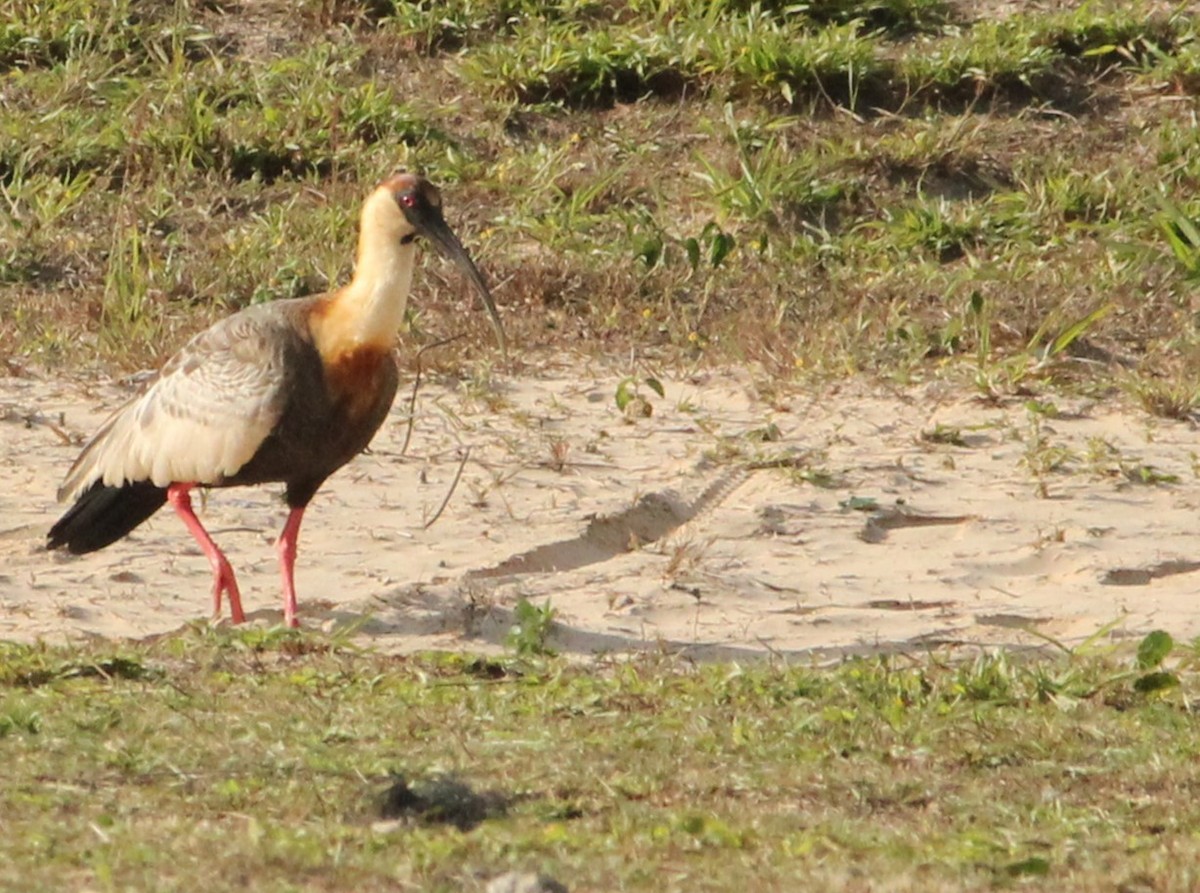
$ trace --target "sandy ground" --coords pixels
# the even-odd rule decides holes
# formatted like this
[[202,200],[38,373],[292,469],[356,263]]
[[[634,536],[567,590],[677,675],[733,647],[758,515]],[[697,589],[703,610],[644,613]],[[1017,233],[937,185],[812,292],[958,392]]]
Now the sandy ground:
[[[408,424],[408,383],[371,449],[328,482],[306,515],[297,576],[303,623],[327,629],[347,627],[382,650],[501,648],[519,597],[555,607],[555,647],[573,654],[666,648],[702,659],[779,655],[811,661],[879,651],[915,652],[951,646],[1076,644],[1097,632],[1120,638],[1163,627],[1182,639],[1200,634],[1195,526],[1200,496],[1194,426],[1149,418],[1126,407],[1061,398],[1052,417],[1034,415],[1021,401],[994,407],[936,385],[905,391],[848,384],[822,393],[763,400],[750,374],[732,371],[664,381],[665,399],[644,387],[654,415],[631,422],[614,405],[620,371],[580,360],[517,379],[500,375],[489,393],[456,381],[423,384],[409,449],[401,453]],[[87,635],[140,638],[176,629],[209,614],[209,567],[178,520],[166,509],[125,540],[99,553],[79,558],[45,552],[40,543],[59,511],[53,493],[84,438],[131,390],[116,383],[89,386],[24,376],[0,380],[0,639],[63,641]],[[277,624],[281,602],[273,542],[286,514],[276,491],[264,488],[215,491],[201,514],[237,568],[250,623]],[[455,486],[463,449],[470,455]]]

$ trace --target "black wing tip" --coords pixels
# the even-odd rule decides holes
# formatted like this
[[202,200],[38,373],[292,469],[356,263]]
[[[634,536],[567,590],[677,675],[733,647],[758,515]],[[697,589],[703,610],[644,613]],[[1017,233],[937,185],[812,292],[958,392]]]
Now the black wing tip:
[[58,551],[65,548],[70,551],[67,538],[63,529],[63,525],[61,520],[54,524],[47,533],[44,548],[48,551]]
[[72,548],[74,520],[78,516],[85,493],[50,527],[46,534],[45,547],[47,551],[65,551],[75,554],[81,554]]
[[95,549],[85,548],[84,542],[77,531],[70,529],[70,520],[65,516],[50,528],[46,536],[45,547],[46,551],[55,552],[64,552],[74,555],[84,554]]
[[117,486],[106,485],[98,480],[81,493],[75,502],[49,530],[46,537],[46,549],[51,551],[64,550],[69,554],[78,555],[100,550],[125,536],[155,513],[166,501],[168,491],[147,481],[127,483]]

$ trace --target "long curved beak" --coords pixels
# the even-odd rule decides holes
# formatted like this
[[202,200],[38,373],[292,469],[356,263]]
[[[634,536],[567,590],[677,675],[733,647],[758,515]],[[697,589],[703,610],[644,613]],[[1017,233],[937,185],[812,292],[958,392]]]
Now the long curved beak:
[[475,286],[489,315],[491,324],[496,335],[503,359],[507,360],[507,340],[494,302],[486,282],[467,251],[458,238],[440,215],[426,215],[417,227],[420,234],[425,237],[447,258],[452,261],[462,270]]

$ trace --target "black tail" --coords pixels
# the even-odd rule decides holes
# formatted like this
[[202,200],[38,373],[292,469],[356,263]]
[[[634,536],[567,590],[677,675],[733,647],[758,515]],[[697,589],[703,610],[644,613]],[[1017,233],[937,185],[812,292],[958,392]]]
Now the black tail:
[[119,487],[106,485],[98,480],[79,496],[75,503],[50,529],[47,536],[47,549],[65,548],[71,554],[83,554],[104,548],[127,534],[146,520],[166,503],[167,490],[145,481],[125,484]]

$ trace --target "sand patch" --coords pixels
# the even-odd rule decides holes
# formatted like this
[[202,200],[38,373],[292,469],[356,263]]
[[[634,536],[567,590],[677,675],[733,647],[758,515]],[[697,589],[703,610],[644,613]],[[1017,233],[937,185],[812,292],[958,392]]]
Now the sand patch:
[[[938,386],[902,391],[848,384],[819,394],[760,400],[749,374],[729,371],[665,380],[666,398],[652,396],[654,415],[629,423],[612,399],[621,373],[583,360],[517,379],[500,376],[490,395],[451,380],[423,385],[410,449],[402,456],[408,400],[401,398],[371,449],[336,475],[315,498],[301,535],[297,577],[302,622],[315,626],[356,623],[360,636],[389,651],[434,648],[494,650],[501,646],[519,597],[557,609],[556,647],[575,653],[665,648],[704,658],[780,655],[818,658],[953,645],[1040,645],[1049,637],[1071,645],[1115,620],[1113,635],[1136,636],[1161,627],[1184,639],[1200,634],[1195,599],[1200,561],[1194,531],[1200,486],[1195,469],[1196,435],[1191,424],[1150,419],[1119,405],[1062,399],[1049,417],[1016,402],[996,408]],[[166,632],[209,613],[209,568],[178,520],[165,510],[131,536],[101,552],[77,558],[44,552],[40,543],[60,510],[53,493],[85,437],[130,391],[114,383],[89,388],[37,378],[0,378],[0,639],[59,641],[85,635],[136,638]],[[286,516],[275,489],[216,490],[200,512],[238,571],[246,609],[255,622],[278,623],[280,606],[273,542]],[[440,508],[468,449],[460,480],[435,524],[423,526]]]

